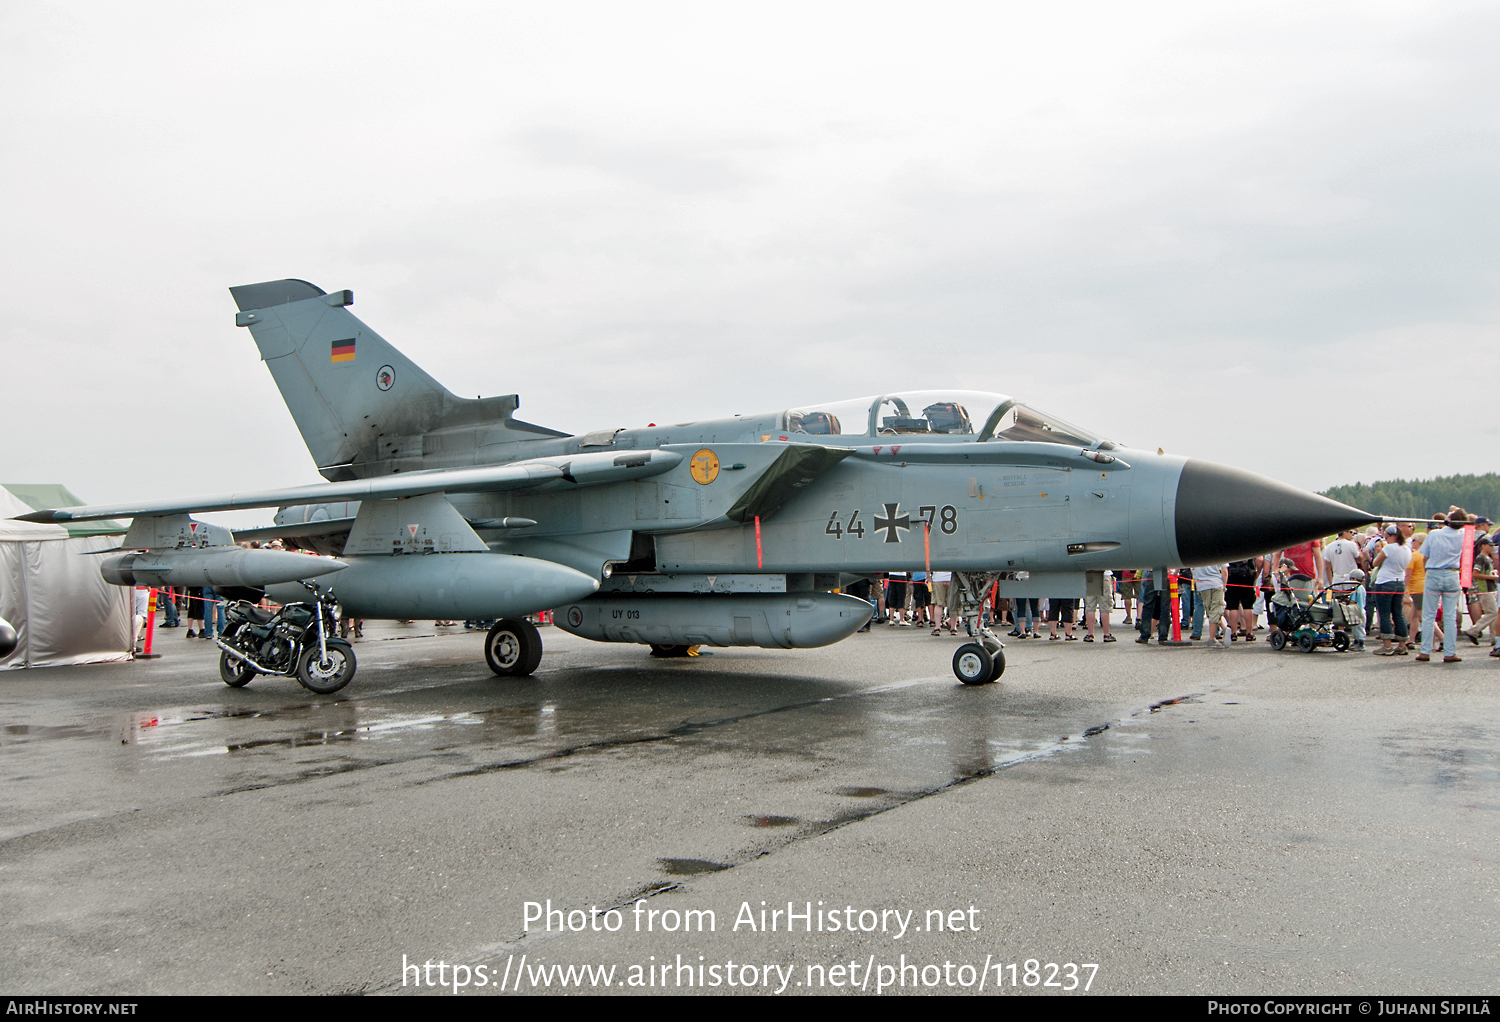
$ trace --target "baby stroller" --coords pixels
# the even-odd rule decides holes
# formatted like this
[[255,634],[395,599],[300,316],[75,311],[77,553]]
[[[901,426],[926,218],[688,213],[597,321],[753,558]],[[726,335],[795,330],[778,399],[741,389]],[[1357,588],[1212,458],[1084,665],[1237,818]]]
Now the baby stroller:
[[1338,652],[1346,651],[1351,643],[1350,635],[1356,625],[1362,621],[1363,611],[1352,598],[1359,582],[1341,582],[1320,591],[1315,591],[1312,577],[1300,573],[1289,576],[1288,588],[1280,590],[1273,599],[1273,619],[1281,630],[1272,634],[1270,641],[1272,648],[1279,651],[1292,644],[1308,654],[1321,646],[1331,646]]

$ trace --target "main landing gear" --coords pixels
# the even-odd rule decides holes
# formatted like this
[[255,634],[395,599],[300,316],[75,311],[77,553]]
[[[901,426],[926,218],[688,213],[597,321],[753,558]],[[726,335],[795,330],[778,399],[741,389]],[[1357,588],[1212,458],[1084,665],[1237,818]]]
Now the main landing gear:
[[953,572],[953,583],[959,587],[963,618],[967,634],[976,640],[959,647],[952,658],[952,669],[959,681],[966,685],[981,685],[997,681],[1005,670],[1004,644],[982,623],[982,609],[983,599],[991,584],[999,577],[998,573]]
[[485,656],[487,664],[495,674],[504,677],[531,675],[540,663],[543,643],[537,629],[529,621],[523,619],[501,619],[489,630],[485,642]]
[[[999,573],[953,572],[953,583],[959,586],[961,613],[967,634],[974,640],[961,645],[954,654],[951,665],[956,678],[965,685],[981,685],[998,681],[1006,667],[1004,645],[982,622],[982,604],[991,584],[998,579]],[[499,677],[517,677],[531,675],[540,664],[543,644],[537,628],[524,618],[499,620],[488,630],[484,648],[487,665]],[[665,658],[687,657],[696,654],[696,646],[652,644],[651,656]],[[233,685],[236,681],[226,676],[225,681]]]

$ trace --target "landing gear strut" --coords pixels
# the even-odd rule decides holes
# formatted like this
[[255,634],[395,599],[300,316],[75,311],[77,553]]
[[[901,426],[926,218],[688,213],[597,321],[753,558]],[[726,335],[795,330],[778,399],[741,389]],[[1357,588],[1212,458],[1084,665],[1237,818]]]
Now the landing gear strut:
[[955,676],[965,685],[980,685],[997,681],[1005,670],[1004,644],[983,624],[982,611],[983,600],[990,587],[999,577],[999,572],[953,572],[953,583],[959,587],[962,617],[966,631],[975,641],[960,646],[953,657],[952,666]]

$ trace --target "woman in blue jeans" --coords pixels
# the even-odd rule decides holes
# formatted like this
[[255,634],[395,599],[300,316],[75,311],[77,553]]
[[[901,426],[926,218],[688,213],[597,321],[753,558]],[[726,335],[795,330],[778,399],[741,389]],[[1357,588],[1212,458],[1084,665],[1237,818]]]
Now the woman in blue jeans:
[[[1020,638],[1035,637],[1035,621],[1040,618],[1039,607],[1039,598],[1014,597],[1012,603],[1012,619],[1015,627],[1007,634]],[[1022,622],[1024,617],[1025,624],[1023,628]]]
[[203,598],[205,626],[199,637],[213,639],[216,632],[222,634],[227,624],[223,600],[216,596],[215,591],[212,587],[203,587],[202,592]]
[[1456,636],[1462,624],[1459,614],[1459,570],[1463,545],[1462,529],[1468,522],[1467,513],[1461,508],[1453,506],[1441,525],[1436,515],[1423,547],[1426,566],[1421,650],[1414,660],[1428,662],[1434,646],[1435,619],[1441,603],[1444,618],[1443,663],[1461,662],[1456,652]]
[[[1374,651],[1376,655],[1406,655],[1409,630],[1403,611],[1406,570],[1411,561],[1412,551],[1401,528],[1393,524],[1385,529],[1386,542],[1372,565],[1374,605],[1379,617],[1382,648]],[[1399,640],[1393,647],[1393,640]]]

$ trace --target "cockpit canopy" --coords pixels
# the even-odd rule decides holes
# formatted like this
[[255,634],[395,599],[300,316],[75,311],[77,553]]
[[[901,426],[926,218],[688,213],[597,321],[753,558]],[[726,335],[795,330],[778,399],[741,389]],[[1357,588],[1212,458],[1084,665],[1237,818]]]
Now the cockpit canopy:
[[969,436],[981,441],[998,440],[1060,443],[1088,448],[1109,449],[1114,445],[1093,434],[1002,395],[984,392],[931,390],[906,392],[806,406],[782,412],[781,428],[790,433],[875,437],[896,436]]

